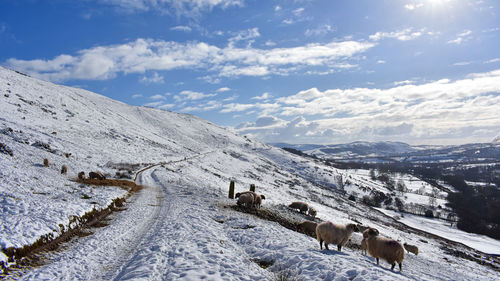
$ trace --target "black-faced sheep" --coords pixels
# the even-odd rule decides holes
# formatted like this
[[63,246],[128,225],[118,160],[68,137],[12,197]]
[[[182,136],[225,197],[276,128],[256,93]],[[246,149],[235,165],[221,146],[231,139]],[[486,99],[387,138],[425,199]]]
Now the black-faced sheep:
[[409,252],[411,252],[416,255],[418,255],[419,250],[417,246],[412,245],[405,243],[403,245],[405,249]]
[[404,258],[404,250],[402,245],[398,242],[392,239],[379,236],[379,232],[374,229],[369,229],[362,233],[365,234],[366,232],[367,237],[366,239],[368,248],[368,252],[372,257],[376,258],[377,264],[378,266],[379,262],[379,258],[385,259],[388,263],[392,265],[391,270],[393,270],[397,261],[399,265],[400,271],[402,270],[402,262]]
[[321,222],[316,228],[316,233],[317,239],[320,244],[320,248],[322,251],[322,243],[325,242],[325,247],[328,251],[328,244],[333,244],[337,245],[339,251],[341,251],[342,246],[346,244],[354,231],[357,231],[357,227],[355,224],[339,225],[335,224],[331,222]]
[[300,212],[305,214],[308,210],[309,208],[307,203],[301,202],[292,202],[288,207],[292,208],[293,209],[298,209]]
[[104,175],[102,173],[93,171],[91,172],[89,172],[89,179],[95,179],[102,180],[106,179]]
[[78,173],[78,179],[82,180],[86,178],[85,174],[86,173],[82,171]]
[[315,208],[309,206],[308,213],[308,215],[312,217],[313,218],[315,218],[317,213],[316,209],[313,209]]
[[315,222],[309,221],[305,221],[297,225],[297,229],[302,232],[312,237],[316,237],[316,228],[318,224]]

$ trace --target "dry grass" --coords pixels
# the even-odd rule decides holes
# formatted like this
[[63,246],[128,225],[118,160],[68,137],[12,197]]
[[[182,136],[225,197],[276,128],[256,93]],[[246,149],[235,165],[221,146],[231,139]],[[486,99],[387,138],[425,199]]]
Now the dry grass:
[[84,184],[87,184],[99,186],[117,186],[130,191],[135,192],[139,191],[144,187],[140,185],[137,185],[134,181],[117,179],[106,179],[102,180],[94,179],[75,179],[76,182]]

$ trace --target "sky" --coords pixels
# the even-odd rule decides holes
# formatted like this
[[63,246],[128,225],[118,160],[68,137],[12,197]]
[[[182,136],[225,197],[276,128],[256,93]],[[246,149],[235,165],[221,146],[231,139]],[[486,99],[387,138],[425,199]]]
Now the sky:
[[211,122],[268,143],[278,142],[327,144],[346,143],[354,141],[400,141],[412,144],[429,144],[442,145],[492,141],[500,135],[500,0],[274,0],[81,0],[0,0],[0,65],[50,82],[86,89],[132,105],[144,106],[196,115]]

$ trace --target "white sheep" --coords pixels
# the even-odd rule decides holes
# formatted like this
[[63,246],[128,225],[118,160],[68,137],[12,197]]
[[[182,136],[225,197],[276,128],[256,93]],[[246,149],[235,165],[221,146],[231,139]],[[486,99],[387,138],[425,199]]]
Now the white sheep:
[[292,202],[288,207],[292,208],[293,209],[298,209],[300,212],[305,214],[308,210],[308,204],[304,202]]
[[379,236],[379,232],[374,229],[369,229],[362,233],[367,236],[366,240],[367,244],[368,252],[372,257],[376,258],[377,264],[378,266],[379,262],[379,258],[385,259],[388,263],[392,265],[391,270],[395,270],[394,269],[396,262],[399,264],[400,272],[402,269],[402,262],[404,258],[404,251],[403,247],[400,243],[395,240],[388,238]]
[[418,255],[419,251],[418,247],[416,246],[405,243],[403,245],[404,247],[408,252],[412,252],[413,254]]
[[333,244],[337,245],[339,251],[341,251],[342,246],[346,244],[354,231],[357,231],[357,227],[355,224],[339,225],[333,223],[328,221],[329,222],[323,222],[319,224],[316,228],[316,233],[317,239],[320,244],[320,248],[322,251],[322,243],[325,242],[325,247],[328,251],[328,244]]

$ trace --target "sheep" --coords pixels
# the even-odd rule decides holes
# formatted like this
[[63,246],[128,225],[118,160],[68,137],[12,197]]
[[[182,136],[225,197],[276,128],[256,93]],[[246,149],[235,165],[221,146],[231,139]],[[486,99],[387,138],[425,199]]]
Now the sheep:
[[43,161],[43,165],[46,167],[49,167],[50,163],[49,159],[45,158]]
[[403,247],[400,243],[395,240],[388,238],[384,237],[380,237],[378,231],[374,229],[369,229],[362,233],[364,236],[366,232],[366,239],[368,252],[372,257],[376,258],[377,264],[378,266],[379,262],[379,258],[385,259],[388,263],[392,265],[391,270],[394,270],[397,261],[399,265],[400,272],[402,269],[402,262],[404,258],[405,253]]
[[365,233],[363,232],[371,227],[367,226],[361,224],[357,224],[357,226],[360,232]]
[[361,246],[362,254],[366,255],[367,251],[367,239],[365,238],[363,238],[361,242]]
[[262,194],[255,194],[254,199],[254,207],[259,208],[261,207],[262,201],[264,199],[266,199],[264,195]]
[[308,211],[308,215],[312,217],[313,218],[315,218],[317,213],[316,209],[312,208],[314,207],[309,207]]
[[64,164],[61,168],[61,174],[66,174],[68,170],[68,167],[65,165]]
[[363,238],[361,242],[361,246],[362,254],[366,255],[367,253],[367,244],[368,232],[365,231],[368,229],[372,229],[374,233],[379,233],[377,229],[368,227],[369,226],[364,226],[360,224],[357,224],[358,230],[363,233],[362,234]]
[[254,204],[255,200],[254,195],[251,193],[242,193],[239,197],[238,195],[237,205],[239,206],[244,205],[247,207],[251,206]]
[[93,171],[91,172],[89,172],[89,179],[93,179],[104,180],[105,178],[105,177],[102,173]]
[[293,209],[297,209],[302,213],[306,213],[308,210],[308,204],[303,202],[293,202],[287,207],[289,207]]
[[403,245],[404,247],[408,252],[412,252],[413,254],[418,255],[419,250],[417,246],[412,245],[408,244],[405,242]]
[[[248,207],[251,206],[255,208],[260,208],[262,201],[266,197],[262,194],[258,194],[254,192],[250,191],[244,191],[246,192],[236,193],[236,198],[238,198],[237,204],[240,206],[240,205],[244,204]],[[244,197],[243,198],[243,199],[240,198]]]
[[341,251],[342,246],[344,246],[348,241],[353,232],[358,230],[356,224],[338,225],[334,224],[328,221],[329,222],[323,222],[319,224],[316,228],[316,233],[317,239],[320,244],[320,248],[322,251],[322,246],[323,240],[325,243],[325,247],[328,251],[328,244],[336,244],[338,248],[338,251]]
[[78,179],[83,180],[86,178],[85,173],[86,172],[82,171],[78,173]]
[[238,198],[243,194],[250,193],[255,193],[252,191],[246,191],[242,192],[239,192],[235,194],[235,195],[236,200]]
[[316,237],[316,228],[318,224],[315,222],[309,221],[305,221],[297,225],[297,229],[302,232],[312,237]]

